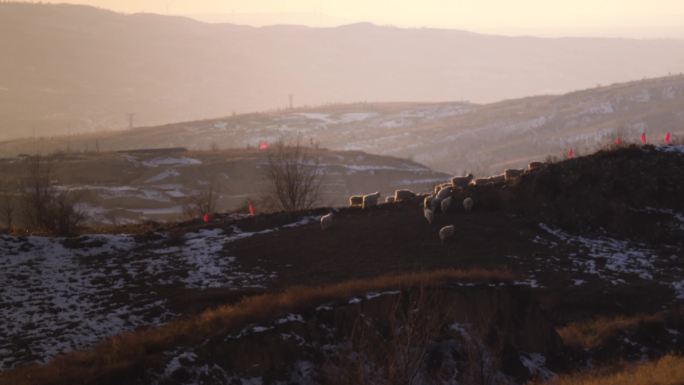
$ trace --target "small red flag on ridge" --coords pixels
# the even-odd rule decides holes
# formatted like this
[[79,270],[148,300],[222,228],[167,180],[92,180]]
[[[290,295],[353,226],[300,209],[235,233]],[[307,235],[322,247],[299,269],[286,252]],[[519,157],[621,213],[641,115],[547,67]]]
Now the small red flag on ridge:
[[671,143],[670,142],[671,136],[670,132],[668,132],[665,134],[664,141],[667,144]]
[[208,223],[209,221],[209,214],[207,213],[205,213],[203,217],[203,221],[204,223]]
[[646,144],[646,134],[644,131],[641,135],[640,139],[642,144]]
[[618,135],[615,140],[615,144],[617,145],[621,145],[621,139]]
[[259,144],[259,150],[267,150],[269,146],[267,141],[261,141]]
[[249,213],[252,217],[254,214],[254,207],[251,201],[248,201],[248,205]]
[[573,158],[574,156],[574,152],[573,148],[571,148],[568,150],[567,157],[569,158]]

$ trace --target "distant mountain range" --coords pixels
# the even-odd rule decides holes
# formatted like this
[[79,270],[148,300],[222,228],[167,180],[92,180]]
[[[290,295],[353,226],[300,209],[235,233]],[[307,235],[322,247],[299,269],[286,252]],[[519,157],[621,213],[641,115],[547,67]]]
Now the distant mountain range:
[[666,132],[670,132],[673,141],[684,139],[684,75],[619,84],[556,96],[539,96],[481,105],[468,103],[371,103],[336,105],[279,112],[239,115],[231,117],[104,133],[9,141],[0,143],[0,155],[10,155],[64,151],[104,151],[164,147],[184,147],[195,149],[256,147],[261,141],[272,142],[282,138],[303,137],[335,150],[359,150],[370,153],[408,158],[440,171],[456,174],[468,171],[481,175],[499,173],[505,168],[523,166],[530,160],[543,160],[550,156],[562,157],[571,147],[576,154],[582,154],[613,143],[618,135],[624,143],[639,142],[642,131],[646,133],[648,143],[661,142]]
[[567,38],[501,37],[454,30],[393,28],[367,24],[356,24],[333,28],[314,28],[291,26],[254,27],[202,23],[187,18],[142,14],[127,15],[84,6],[10,3],[1,3],[0,8],[0,134],[0,140],[32,136],[48,136],[128,127],[130,113],[135,127],[286,107],[292,94],[295,107],[330,103],[415,101],[424,102],[468,100],[476,104],[540,94],[561,93],[579,89],[684,71],[684,40],[642,40],[595,38]]

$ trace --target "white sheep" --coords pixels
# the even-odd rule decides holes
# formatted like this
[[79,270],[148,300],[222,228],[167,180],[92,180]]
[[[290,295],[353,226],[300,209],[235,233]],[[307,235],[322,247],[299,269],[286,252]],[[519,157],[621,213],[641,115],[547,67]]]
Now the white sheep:
[[364,195],[363,197],[362,208],[365,209],[372,207],[377,205],[380,194],[379,192],[374,192],[376,193]]
[[423,206],[424,208],[428,208],[431,207],[431,201],[435,198],[431,195],[427,195],[426,197],[425,195],[423,202]]
[[470,185],[475,186],[481,186],[490,184],[491,182],[490,178],[479,178],[472,180],[470,183]]
[[440,189],[436,196],[437,199],[441,201],[442,200],[446,198],[452,194],[453,189],[454,188],[450,185],[447,186]]
[[354,195],[349,198],[349,207],[357,207],[362,206],[363,202],[363,196],[361,195]]
[[426,207],[424,210],[424,215],[429,224],[432,224],[434,220],[434,212],[430,209]]
[[409,190],[396,190],[394,196],[394,201],[396,202],[400,201],[409,200],[415,197],[416,195],[415,193]]
[[324,231],[332,227],[333,225],[333,214],[332,212],[323,216],[322,216],[320,220],[321,228]]
[[429,204],[430,204],[429,208],[434,212],[438,212],[436,211],[441,208],[441,199],[438,199],[437,197],[433,197],[435,198],[431,199]]
[[455,233],[455,229],[454,225],[443,226],[439,231],[439,236],[441,241],[443,242],[447,239],[453,237]]
[[506,169],[504,172],[505,180],[508,181],[514,180],[518,178],[523,174],[524,170],[516,169]]
[[533,171],[538,170],[544,167],[544,163],[536,161],[534,162],[530,162],[528,165],[528,171]]
[[451,198],[453,197],[449,196],[441,201],[441,209],[442,213],[446,213],[451,204],[453,199]]
[[451,181],[452,187],[455,189],[465,189],[473,179],[473,175],[471,174],[466,175],[468,176],[457,176],[452,178]]
[[463,207],[465,212],[469,212],[472,211],[474,204],[474,202],[472,198],[470,197],[468,197],[464,199],[463,203]]

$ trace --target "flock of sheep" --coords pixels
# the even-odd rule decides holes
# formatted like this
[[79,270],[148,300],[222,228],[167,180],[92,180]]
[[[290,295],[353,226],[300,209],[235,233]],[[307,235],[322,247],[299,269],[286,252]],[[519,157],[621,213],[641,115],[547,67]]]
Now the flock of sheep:
[[[434,186],[433,192],[424,196],[422,204],[424,216],[428,223],[432,224],[435,218],[435,214],[439,212],[446,213],[454,202],[454,191],[465,191],[470,186],[499,185],[518,178],[526,172],[532,172],[541,168],[545,165],[540,162],[531,162],[526,170],[518,169],[507,169],[503,174],[486,178],[475,178],[471,175],[453,177],[450,182]],[[365,209],[378,205],[380,193],[376,192],[371,194],[350,196],[349,201],[349,206]],[[396,190],[394,196],[386,197],[385,202],[391,203],[414,200],[418,195],[410,190]],[[452,225],[446,225],[439,230],[439,238],[443,242],[454,236],[456,228]],[[321,217],[320,223],[323,230],[327,230],[333,226],[333,212]],[[472,197],[468,196],[463,200],[462,205],[465,212],[472,212],[475,202]]]

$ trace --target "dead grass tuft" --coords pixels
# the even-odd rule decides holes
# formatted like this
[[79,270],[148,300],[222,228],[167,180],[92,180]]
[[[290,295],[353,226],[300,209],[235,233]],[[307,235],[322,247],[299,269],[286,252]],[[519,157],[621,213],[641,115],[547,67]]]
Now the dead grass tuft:
[[548,385],[622,385],[626,384],[635,385],[679,385],[684,384],[684,357],[671,355],[667,355],[656,361],[631,365],[623,368],[616,372],[608,373],[604,370],[596,370],[585,373],[562,376],[555,379],[548,383]]
[[508,282],[516,279],[511,272],[502,270],[468,270],[444,269],[435,271],[389,275],[366,279],[360,279],[322,287],[292,287],[280,293],[265,294],[248,297],[236,304],[218,307],[191,318],[177,320],[163,326],[122,334],[106,340],[91,350],[67,354],[56,358],[46,365],[33,365],[0,373],[0,384],[27,385],[115,384],[134,383],[144,375],[145,370],[162,364],[162,353],[177,346],[193,345],[213,336],[225,334],[254,322],[275,318],[281,314],[308,308],[323,302],[345,299],[367,291],[439,285],[450,281],[471,282]]
[[660,313],[656,314],[641,314],[633,316],[621,316],[609,318],[599,318],[588,321],[584,321],[571,323],[556,330],[566,345],[579,348],[590,349],[598,347],[621,331],[633,330],[645,323],[652,323],[661,322],[665,319],[663,314]]

